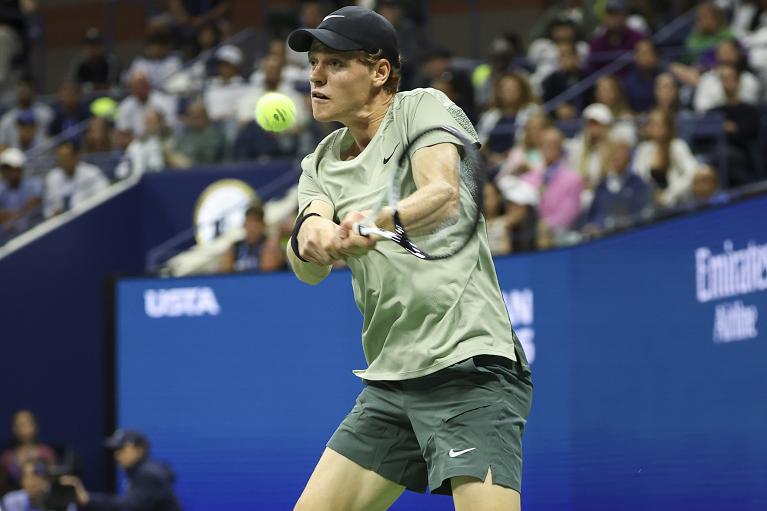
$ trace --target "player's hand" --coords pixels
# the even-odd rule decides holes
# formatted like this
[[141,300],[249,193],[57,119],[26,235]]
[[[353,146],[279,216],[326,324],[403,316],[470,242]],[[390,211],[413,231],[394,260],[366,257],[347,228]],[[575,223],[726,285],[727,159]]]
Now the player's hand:
[[380,237],[376,236],[363,236],[358,233],[354,227],[355,224],[364,220],[370,212],[358,212],[354,211],[347,214],[339,226],[336,235],[336,246],[339,254],[345,257],[359,257],[364,255],[374,248]]
[[326,266],[331,264],[342,257],[338,250],[336,239],[338,226],[330,220],[319,217],[312,217],[307,219],[301,227],[298,236],[298,243],[301,257],[309,261],[322,266]]

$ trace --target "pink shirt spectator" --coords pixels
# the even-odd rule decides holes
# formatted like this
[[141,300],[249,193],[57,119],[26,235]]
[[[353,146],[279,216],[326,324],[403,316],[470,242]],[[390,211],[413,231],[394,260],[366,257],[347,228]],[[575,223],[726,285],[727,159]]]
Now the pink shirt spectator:
[[545,169],[533,170],[523,175],[520,179],[535,186],[540,192],[540,202],[538,208],[539,215],[545,224],[554,229],[567,229],[573,226],[580,212],[581,206],[580,196],[583,189],[582,179],[578,173],[567,166],[565,160],[562,159]]

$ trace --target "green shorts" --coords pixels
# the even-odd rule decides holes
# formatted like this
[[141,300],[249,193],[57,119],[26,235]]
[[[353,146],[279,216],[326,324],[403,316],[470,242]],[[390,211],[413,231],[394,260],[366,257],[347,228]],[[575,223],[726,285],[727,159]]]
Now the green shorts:
[[483,481],[490,467],[494,483],[520,492],[522,461],[521,439],[531,403],[532,386],[529,368],[524,364],[501,357],[481,355],[463,361],[425,377],[399,381],[367,381],[353,408],[328,442],[328,447],[358,464],[413,491],[425,492],[428,486],[432,493],[451,494],[450,477],[469,476]]

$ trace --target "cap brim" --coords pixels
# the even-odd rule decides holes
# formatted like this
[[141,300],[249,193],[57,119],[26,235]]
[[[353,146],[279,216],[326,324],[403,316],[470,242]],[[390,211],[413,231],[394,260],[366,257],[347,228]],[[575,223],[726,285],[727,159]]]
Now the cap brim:
[[302,52],[309,51],[312,43],[315,39],[332,49],[340,51],[351,51],[364,49],[360,44],[337,33],[326,29],[299,29],[292,32],[288,38],[288,46],[295,51]]
[[107,438],[104,442],[104,446],[108,449],[113,450],[119,449],[121,446],[121,442],[111,438]]

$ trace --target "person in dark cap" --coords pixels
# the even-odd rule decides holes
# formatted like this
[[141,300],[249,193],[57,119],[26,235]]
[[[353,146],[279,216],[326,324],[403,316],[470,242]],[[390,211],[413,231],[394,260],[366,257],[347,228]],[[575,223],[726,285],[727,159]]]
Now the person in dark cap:
[[60,484],[74,486],[79,509],[86,511],[179,511],[180,507],[173,489],[175,475],[167,465],[149,458],[150,443],[146,436],[139,431],[118,429],[112,436],[106,439],[105,446],[114,451],[114,459],[125,471],[128,483],[126,492],[122,496],[91,492],[87,491],[78,477],[69,475],[59,477]]
[[120,67],[116,56],[108,51],[106,47],[106,42],[100,30],[95,27],[90,27],[86,32],[82,40],[82,55],[73,65],[71,73],[71,79],[82,85],[86,91],[95,90],[103,90],[118,83]]
[[329,13],[315,29],[296,29],[287,40],[295,52],[309,51],[312,113],[319,122],[337,121],[345,126],[328,135],[302,163],[303,172],[298,187],[299,213],[287,249],[293,272],[305,283],[317,284],[329,274],[334,263],[345,262],[351,270],[355,299],[364,316],[363,347],[369,367],[354,373],[366,384],[356,404],[330,439],[294,510],[367,510],[388,508],[406,489],[452,495],[456,509],[520,509],[521,439],[531,400],[530,370],[500,295],[484,224],[478,228],[475,248],[467,256],[427,262],[384,246],[376,247],[377,239],[359,235],[352,227],[378,201],[401,154],[407,146],[418,191],[392,208],[384,208],[374,223],[386,230],[441,218],[443,202],[460,193],[451,175],[459,153],[451,136],[437,133],[413,147],[408,143],[426,130],[447,125],[477,144],[477,133],[465,113],[442,92],[429,88],[398,92],[401,67],[396,30],[385,17],[361,7],[349,6]]

